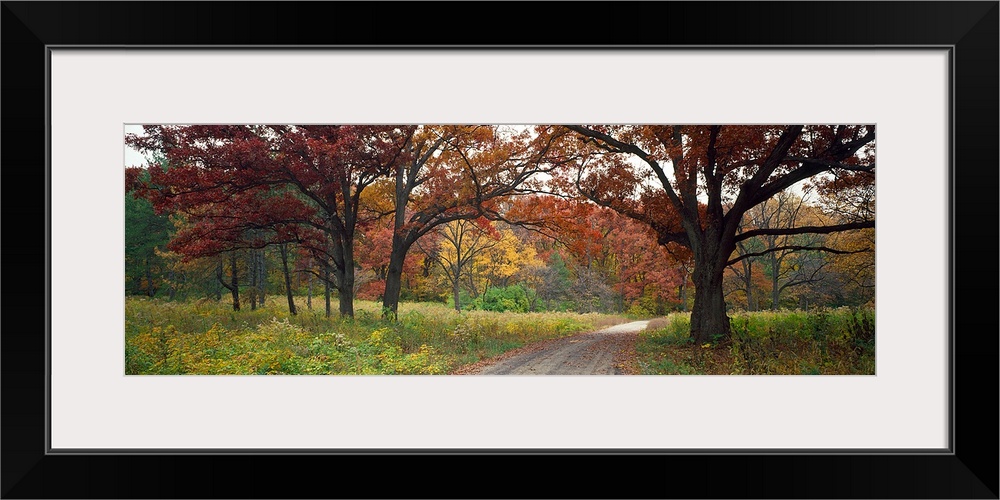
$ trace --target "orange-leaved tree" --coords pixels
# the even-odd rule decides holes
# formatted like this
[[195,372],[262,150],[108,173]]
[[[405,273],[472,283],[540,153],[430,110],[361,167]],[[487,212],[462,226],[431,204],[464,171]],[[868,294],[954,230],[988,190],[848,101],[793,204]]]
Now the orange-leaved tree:
[[383,315],[396,318],[406,256],[417,240],[454,221],[484,218],[491,220],[509,220],[504,212],[505,201],[537,190],[539,184],[538,175],[549,173],[573,159],[560,144],[571,132],[561,127],[549,126],[541,127],[486,125],[425,125],[418,128],[405,145],[405,161],[396,164],[392,173],[395,180],[393,196],[393,232],[383,297]]

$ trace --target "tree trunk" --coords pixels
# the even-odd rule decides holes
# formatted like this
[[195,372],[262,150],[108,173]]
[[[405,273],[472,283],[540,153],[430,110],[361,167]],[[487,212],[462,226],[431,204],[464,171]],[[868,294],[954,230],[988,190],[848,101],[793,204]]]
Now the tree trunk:
[[468,274],[470,295],[473,299],[479,297],[479,293],[475,283],[474,271],[474,267],[470,264],[470,270]]
[[[417,169],[410,170],[408,179],[406,167],[401,164],[396,166],[395,171],[393,234],[386,277],[386,284],[383,296],[383,319],[398,319],[398,305],[401,288],[402,271],[408,250],[418,237],[416,233],[408,232],[404,234],[403,229],[405,224],[406,212],[405,208],[412,190],[415,185],[412,177],[416,174]],[[418,167],[415,162],[412,167]]]
[[702,272],[696,272],[694,276],[695,286],[694,304],[691,314],[691,335],[698,344],[709,342],[728,337],[730,333],[730,325],[726,310],[722,284],[722,271],[707,270]]
[[307,308],[312,311],[312,297],[313,285],[312,274],[311,271],[308,275],[307,288]]
[[264,249],[258,250],[258,260],[259,258],[258,271],[259,275],[258,280],[258,307],[264,307],[266,294],[266,257]]
[[460,295],[460,281],[457,276],[453,281],[453,288],[454,304],[456,311],[461,312]]
[[234,311],[240,311],[239,283],[237,261],[235,252],[233,252],[230,259],[231,273],[231,282],[230,289],[232,297]]
[[355,271],[353,257],[353,249],[351,244],[343,245],[344,265],[343,269],[337,269],[338,286],[339,312],[341,317],[354,317],[354,310],[353,305],[355,278]]
[[771,254],[772,274],[772,310],[778,310],[779,306],[780,291],[779,284],[779,270],[781,263],[779,259],[775,258],[775,253]]
[[340,303],[340,317],[354,317],[354,263],[345,268],[343,273],[340,273],[339,286],[337,288],[337,298]]
[[399,297],[401,293],[401,280],[402,274],[401,269],[395,270],[391,262],[386,277],[386,284],[383,299],[383,318],[394,320],[398,318],[398,307]]
[[250,281],[248,290],[249,294],[249,300],[252,311],[257,309],[257,302],[256,298],[257,292],[257,280],[258,276],[257,267],[257,250],[250,250],[247,255],[248,265],[248,272]]
[[338,289],[339,311],[341,317],[354,317],[353,300],[353,294],[340,289]]
[[401,291],[401,284],[402,272],[406,254],[410,246],[402,237],[394,236],[390,256],[386,277],[386,284],[383,299],[383,317],[387,319],[396,319],[398,316],[398,304]]
[[282,270],[283,270],[286,293],[290,315],[296,315],[297,313],[293,297],[292,290],[291,279],[288,265],[287,252],[287,244],[281,244],[279,247],[282,264]]
[[176,283],[175,285],[176,278],[174,269],[171,267],[168,271],[168,300],[173,301],[175,297],[176,289]]
[[706,231],[706,235],[695,254],[695,269],[693,275],[695,294],[691,315],[691,336],[698,345],[728,338],[731,332],[729,319],[727,315],[723,287],[723,278],[727,260],[732,251],[732,246],[721,243],[718,236],[712,235],[713,231]]

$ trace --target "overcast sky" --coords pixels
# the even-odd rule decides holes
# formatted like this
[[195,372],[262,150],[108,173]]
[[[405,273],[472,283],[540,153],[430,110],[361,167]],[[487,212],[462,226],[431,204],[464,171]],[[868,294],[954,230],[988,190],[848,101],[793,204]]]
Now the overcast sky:
[[[124,167],[144,166],[150,162],[151,158],[145,156],[134,149],[126,145],[125,147],[124,162]],[[142,133],[143,130],[141,125],[124,125],[124,134],[135,133]]]

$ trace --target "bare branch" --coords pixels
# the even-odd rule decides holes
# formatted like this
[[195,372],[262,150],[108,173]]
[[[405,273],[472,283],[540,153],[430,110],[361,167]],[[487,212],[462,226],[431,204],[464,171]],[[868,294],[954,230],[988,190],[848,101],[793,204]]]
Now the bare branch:
[[790,156],[785,160],[797,162],[804,164],[810,164],[821,165],[827,167],[858,172],[866,172],[875,174],[875,164],[864,166],[866,165],[851,165],[840,162],[829,160]]
[[756,236],[769,235],[815,234],[826,234],[843,231],[875,227],[875,221],[863,221],[851,223],[823,226],[806,226],[791,228],[758,229],[749,231],[739,234],[735,237],[735,241],[739,242]]
[[852,254],[872,252],[872,249],[865,249],[850,251],[840,250],[823,246],[809,246],[788,245],[768,249],[758,252],[749,253],[741,255],[727,262],[727,266],[737,263],[747,258],[760,256],[780,251],[821,251],[836,254]]

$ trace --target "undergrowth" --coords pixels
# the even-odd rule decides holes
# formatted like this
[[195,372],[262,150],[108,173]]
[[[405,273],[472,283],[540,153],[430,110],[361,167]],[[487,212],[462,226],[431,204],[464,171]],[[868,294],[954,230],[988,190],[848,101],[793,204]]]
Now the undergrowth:
[[677,313],[653,322],[640,335],[637,348],[639,370],[645,374],[771,374],[794,375],[823,374],[875,374],[875,315],[872,309],[839,308],[810,311],[773,311],[735,314],[730,321],[732,333],[730,337],[696,346],[690,337],[690,319],[688,314]]
[[626,321],[623,317],[595,314],[555,313],[520,313],[480,311],[457,312],[440,304],[401,304],[397,320],[382,320],[380,305],[372,302],[356,302],[355,318],[326,317],[323,310],[300,307],[298,315],[292,316],[277,303],[249,311],[232,311],[228,304],[212,301],[174,302],[131,297],[125,300],[125,374],[219,374],[242,375],[265,374],[443,374],[461,366],[537,341],[601,328]]

